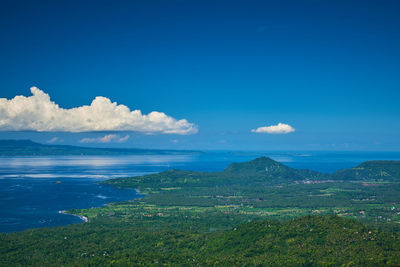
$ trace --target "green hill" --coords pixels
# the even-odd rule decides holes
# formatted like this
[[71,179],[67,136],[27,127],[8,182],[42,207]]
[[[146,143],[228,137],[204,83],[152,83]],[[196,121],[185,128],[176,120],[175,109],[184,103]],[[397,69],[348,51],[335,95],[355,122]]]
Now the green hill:
[[260,157],[248,162],[230,164],[223,172],[198,172],[175,170],[170,170],[159,173],[142,176],[131,177],[127,178],[119,178],[106,181],[106,183],[112,184],[121,187],[137,188],[141,190],[148,191],[148,189],[155,190],[165,187],[199,187],[244,185],[248,186],[255,185],[272,185],[284,183],[289,183],[305,181],[318,181],[330,179],[334,179],[334,176],[310,170],[300,170],[292,168],[266,157]]
[[348,169],[335,172],[332,176],[337,179],[352,180],[374,180],[378,181],[381,180],[392,181],[396,181],[396,180],[400,182],[400,161],[390,161],[385,160],[381,161],[368,161],[361,164],[355,167]]
[[225,169],[224,173],[228,175],[246,177],[250,179],[256,177],[272,181],[287,180],[291,181],[307,179],[315,179],[327,177],[327,175],[317,172],[310,170],[300,170],[294,169],[283,164],[273,160],[267,157],[260,157],[248,162],[240,163],[234,163],[230,165]]

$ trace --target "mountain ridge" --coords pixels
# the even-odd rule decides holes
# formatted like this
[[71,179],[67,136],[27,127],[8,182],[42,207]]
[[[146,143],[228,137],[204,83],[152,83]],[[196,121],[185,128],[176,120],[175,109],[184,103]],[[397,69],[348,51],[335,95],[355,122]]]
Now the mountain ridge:
[[65,145],[61,145],[43,144],[35,142],[31,140],[24,140],[4,139],[0,141],[0,156],[24,156],[47,155],[122,155],[145,154],[197,154],[202,153],[201,151],[189,150],[172,150],[152,149],[130,148],[100,148]]

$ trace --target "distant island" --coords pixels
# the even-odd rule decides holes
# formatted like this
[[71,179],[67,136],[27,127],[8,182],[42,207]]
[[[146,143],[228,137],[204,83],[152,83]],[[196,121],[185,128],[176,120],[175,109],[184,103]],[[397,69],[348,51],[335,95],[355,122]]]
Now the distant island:
[[400,266],[400,161],[369,161],[349,169],[326,174],[308,170],[294,169],[266,157],[261,157],[248,162],[231,164],[222,172],[201,172],[170,170],[155,174],[108,180],[104,184],[127,188],[135,188],[146,194],[144,198],[117,203],[111,203],[103,207],[77,210],[70,210],[65,212],[85,218],[86,223],[6,234],[0,234],[0,265],[69,266],[147,266],[151,265],[186,266]]
[[47,155],[133,155],[138,154],[143,155],[166,154],[197,154],[202,152],[197,151],[183,150],[172,150],[150,149],[128,148],[97,148],[63,145],[49,145],[37,143],[30,140],[0,140],[0,156],[24,156]]

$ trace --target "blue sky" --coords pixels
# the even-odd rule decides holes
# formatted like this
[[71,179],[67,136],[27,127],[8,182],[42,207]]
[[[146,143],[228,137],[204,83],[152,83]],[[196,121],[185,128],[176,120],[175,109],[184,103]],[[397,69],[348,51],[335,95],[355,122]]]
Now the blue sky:
[[[0,133],[0,138],[27,138],[41,142],[95,146],[195,149],[272,150],[400,150],[400,28],[400,1],[75,1],[2,1],[0,9],[0,98],[11,99],[18,95],[31,96],[30,87],[35,86],[49,95],[52,101],[66,109],[88,105],[99,95],[145,114],[155,111],[162,112],[177,121],[183,119],[197,127],[198,133],[185,134],[151,133],[133,130],[116,130],[88,131],[71,133],[66,130],[37,132],[18,129],[11,131],[6,126]],[[252,129],[279,124],[290,124],[296,131],[285,134],[251,133]]]

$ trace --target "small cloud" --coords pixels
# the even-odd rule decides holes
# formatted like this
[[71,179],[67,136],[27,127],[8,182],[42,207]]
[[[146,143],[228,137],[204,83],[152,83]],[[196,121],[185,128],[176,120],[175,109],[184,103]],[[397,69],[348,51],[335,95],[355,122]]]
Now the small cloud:
[[291,126],[287,124],[281,123],[277,123],[279,124],[275,125],[260,127],[256,129],[252,129],[251,132],[256,133],[279,134],[285,134],[290,133],[295,131],[295,129]]
[[49,95],[36,87],[32,87],[31,90],[32,95],[28,97],[22,96],[16,96],[9,100],[5,98],[0,98],[0,131],[27,131],[50,132],[82,132],[105,131],[131,131],[156,134],[182,134],[180,135],[194,134],[198,132],[198,127],[194,124],[189,122],[185,119],[178,120],[162,112],[154,111],[147,114],[142,114],[141,110],[132,110],[127,106],[113,102],[109,98],[98,96],[92,101],[90,105],[85,105],[69,109],[62,108],[57,104],[51,100]]
[[58,138],[60,137],[55,137],[51,138],[51,139],[47,141],[47,143],[51,143],[60,142],[60,143],[64,141],[65,140]]
[[105,137],[93,138],[84,138],[79,141],[81,143],[105,143],[116,142],[121,143],[126,141],[131,137],[128,135],[124,136],[126,137],[121,137],[118,135],[114,134],[111,134],[107,135],[103,136]]
[[173,143],[178,143],[180,141],[176,139],[174,139],[170,141]]
[[130,137],[131,136],[127,135],[126,136],[119,139],[118,142],[123,142],[127,141]]

